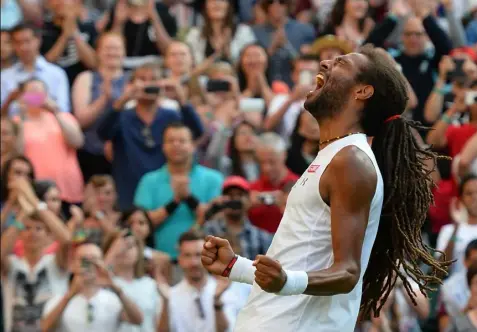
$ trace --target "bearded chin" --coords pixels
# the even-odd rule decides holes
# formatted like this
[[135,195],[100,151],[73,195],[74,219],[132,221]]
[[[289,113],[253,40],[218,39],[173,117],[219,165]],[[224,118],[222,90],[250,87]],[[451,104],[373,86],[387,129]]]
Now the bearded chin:
[[349,86],[345,86],[345,81],[340,84],[332,84],[330,81],[323,89],[319,95],[313,98],[306,100],[304,104],[304,108],[318,120],[323,119],[329,118],[338,113],[343,109],[346,103],[346,97],[352,88],[351,83]]

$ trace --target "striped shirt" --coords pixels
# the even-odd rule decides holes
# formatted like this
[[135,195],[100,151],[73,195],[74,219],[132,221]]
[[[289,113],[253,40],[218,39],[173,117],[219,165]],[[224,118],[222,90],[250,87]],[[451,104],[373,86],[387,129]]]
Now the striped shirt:
[[244,220],[243,228],[241,232],[240,231],[234,240],[233,236],[228,231],[226,221],[222,219],[217,220],[206,221],[203,229],[206,234],[224,238],[230,241],[236,253],[253,261],[257,255],[266,253],[272,241],[273,235],[252,225],[248,219]]

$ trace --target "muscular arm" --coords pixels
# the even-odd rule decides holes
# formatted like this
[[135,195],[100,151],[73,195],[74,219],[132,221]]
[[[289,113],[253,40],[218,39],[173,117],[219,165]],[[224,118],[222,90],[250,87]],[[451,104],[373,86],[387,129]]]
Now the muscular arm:
[[334,263],[327,269],[308,273],[308,285],[304,294],[319,296],[333,295],[351,292],[358,282],[361,270],[361,252],[368,220],[371,203],[376,190],[377,178],[375,169],[370,159],[364,152],[353,146],[344,148],[334,158],[323,175],[320,182],[320,193],[324,200],[330,202],[331,212],[331,228]]

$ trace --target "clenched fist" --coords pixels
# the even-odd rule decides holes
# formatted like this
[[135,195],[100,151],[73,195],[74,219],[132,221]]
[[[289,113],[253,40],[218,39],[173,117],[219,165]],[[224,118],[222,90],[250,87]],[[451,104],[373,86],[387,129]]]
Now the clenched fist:
[[256,268],[255,275],[255,282],[265,291],[271,293],[276,293],[282,290],[287,280],[287,275],[279,262],[269,257],[262,255],[258,255],[255,260],[253,264]]
[[227,266],[235,256],[235,255],[230,244],[227,240],[218,237],[210,236],[206,236],[205,243],[201,255],[201,260],[204,267],[211,273],[219,276],[223,273]]

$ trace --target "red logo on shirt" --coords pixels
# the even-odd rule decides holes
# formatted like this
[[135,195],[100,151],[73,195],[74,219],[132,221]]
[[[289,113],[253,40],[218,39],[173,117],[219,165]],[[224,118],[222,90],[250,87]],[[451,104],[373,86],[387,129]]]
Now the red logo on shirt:
[[308,169],[308,173],[314,173],[319,169],[320,165],[310,165]]

